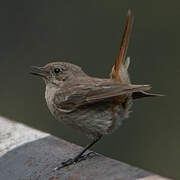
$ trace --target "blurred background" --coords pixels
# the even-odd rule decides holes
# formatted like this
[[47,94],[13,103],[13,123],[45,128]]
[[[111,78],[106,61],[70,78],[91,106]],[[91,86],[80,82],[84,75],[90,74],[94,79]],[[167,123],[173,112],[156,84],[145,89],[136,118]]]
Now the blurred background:
[[142,99],[134,103],[132,114],[114,134],[107,136],[92,149],[105,155],[165,176],[180,179],[180,112],[179,108],[180,76],[180,56],[179,51],[180,33],[180,25],[179,21],[180,15],[180,1],[176,0],[169,1],[157,0],[146,1],[142,0],[137,1],[129,0],[91,0],[87,1],[81,0],[55,0],[51,1],[43,0],[36,1],[10,0],[0,0],[0,69],[0,114],[4,116],[70,141],[83,146],[90,141],[81,133],[57,122],[50,113],[46,105],[44,96],[45,88],[43,81],[28,74],[32,65],[42,66],[49,62],[56,61],[67,61],[81,66],[89,75],[101,77],[108,77],[119,49],[128,9],[131,8],[134,16],[134,22],[131,39],[129,45],[128,54],[131,58],[130,72],[132,83],[149,83],[153,85],[151,92],[165,94],[166,97]]

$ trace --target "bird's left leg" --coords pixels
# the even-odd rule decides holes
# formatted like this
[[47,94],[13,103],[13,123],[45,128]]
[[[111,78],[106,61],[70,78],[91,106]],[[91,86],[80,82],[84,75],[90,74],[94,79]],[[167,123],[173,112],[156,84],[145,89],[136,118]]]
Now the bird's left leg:
[[74,163],[81,162],[79,161],[85,160],[85,159],[93,154],[96,154],[93,152],[91,152],[83,156],[84,153],[91,147],[100,140],[102,136],[99,136],[99,137],[95,139],[89,144],[77,155],[73,158],[71,158],[66,161],[61,163],[61,166],[55,168],[55,170],[60,170],[60,169],[70,165]]

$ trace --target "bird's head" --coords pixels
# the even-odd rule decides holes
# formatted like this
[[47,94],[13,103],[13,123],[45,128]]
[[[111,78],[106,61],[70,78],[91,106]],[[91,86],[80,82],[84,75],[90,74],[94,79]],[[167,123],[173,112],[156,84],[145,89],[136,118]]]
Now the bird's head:
[[33,70],[34,71],[30,73],[32,74],[41,77],[45,82],[47,84],[60,85],[66,81],[69,80],[69,81],[74,79],[82,75],[86,75],[85,74],[79,66],[70,63],[60,62],[52,62],[47,64],[43,67],[32,66]]

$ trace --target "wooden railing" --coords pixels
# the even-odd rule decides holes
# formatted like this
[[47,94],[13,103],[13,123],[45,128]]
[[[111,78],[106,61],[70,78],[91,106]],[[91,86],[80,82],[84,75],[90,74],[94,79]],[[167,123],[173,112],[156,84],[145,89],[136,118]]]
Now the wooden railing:
[[116,160],[114,160],[99,154],[93,157],[86,160],[62,169],[58,171],[54,171],[54,168],[61,162],[70,157],[73,157],[82,147],[76,145],[55,137],[48,134],[31,128],[19,123],[12,121],[5,119],[7,118],[0,117],[0,180],[133,180],[137,179],[142,180],[163,180],[167,179],[160,176],[132,166]]

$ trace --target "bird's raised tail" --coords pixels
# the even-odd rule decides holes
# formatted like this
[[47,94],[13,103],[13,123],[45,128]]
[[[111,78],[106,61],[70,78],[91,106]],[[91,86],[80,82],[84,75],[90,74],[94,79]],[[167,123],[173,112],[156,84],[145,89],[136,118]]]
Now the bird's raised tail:
[[[133,18],[132,15],[131,10],[128,10],[128,13],[125,28],[120,48],[119,53],[116,60],[115,64],[112,68],[112,70],[110,74],[111,79],[112,79],[117,82],[122,83],[131,83],[130,80],[128,72],[128,68],[130,63],[130,57],[126,57],[127,50],[131,32],[133,22]],[[148,93],[143,90],[144,91],[134,92],[132,94],[133,99],[136,99],[146,97],[151,97],[164,96],[159,94],[154,94]]]
[[130,63],[130,57],[126,58],[126,54],[128,46],[128,44],[130,36],[132,25],[133,20],[131,10],[128,10],[127,21],[126,19],[126,24],[122,40],[119,53],[114,66],[112,68],[112,72],[110,74],[112,80],[113,78],[116,82],[125,83],[130,83],[130,81],[128,73],[128,67]]

